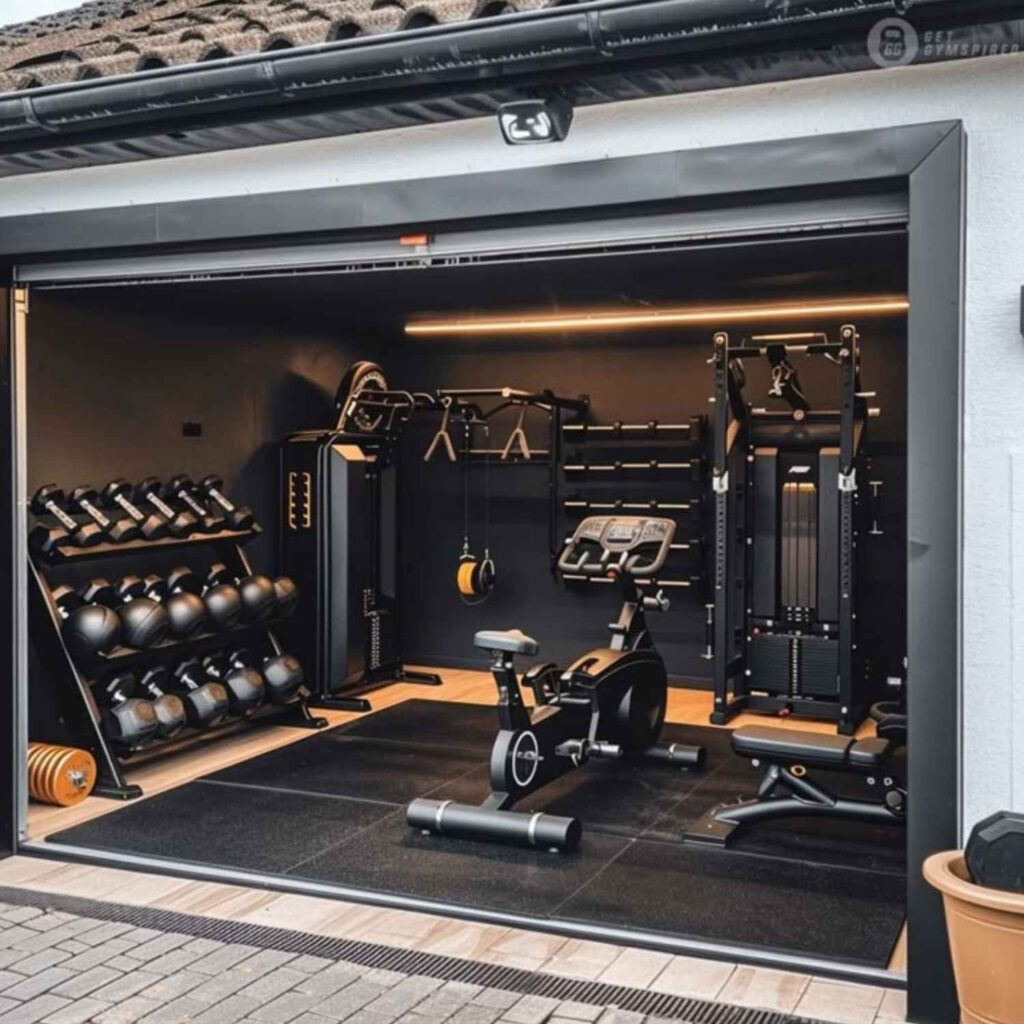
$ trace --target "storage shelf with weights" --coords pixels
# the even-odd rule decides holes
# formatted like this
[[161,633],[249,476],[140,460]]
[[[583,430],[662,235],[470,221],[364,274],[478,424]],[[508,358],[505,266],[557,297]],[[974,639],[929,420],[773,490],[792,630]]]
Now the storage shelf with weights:
[[[302,666],[281,647],[275,629],[299,599],[291,580],[256,575],[242,547],[262,532],[254,520],[246,529],[224,529],[185,536],[74,546],[72,529],[66,543],[30,544],[29,636],[54,706],[45,708],[55,735],[92,754],[96,762],[95,795],[124,800],[142,796],[142,789],[126,780],[125,767],[258,723],[280,723],[320,729],[328,723],[309,712]],[[169,554],[209,566],[205,580],[186,566],[175,567],[162,576],[148,570],[163,567]],[[118,583],[102,578],[82,579],[102,566]]]
[[[561,466],[567,490],[561,506],[572,523],[591,515],[637,515],[646,513],[676,520],[677,530],[668,564],[659,580],[644,581],[651,587],[704,594],[706,535],[703,494],[706,488],[707,460],[705,446],[706,420],[700,415],[682,422],[610,423],[567,423],[561,427],[565,452]],[[614,582],[600,577],[563,575],[568,582],[588,585]]]

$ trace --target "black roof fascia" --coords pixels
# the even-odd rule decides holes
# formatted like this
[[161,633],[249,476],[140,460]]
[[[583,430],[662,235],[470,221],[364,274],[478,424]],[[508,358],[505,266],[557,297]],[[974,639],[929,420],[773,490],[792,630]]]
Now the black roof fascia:
[[[906,0],[601,0],[595,2],[417,30],[44,88],[0,96],[0,158],[50,152],[49,161],[11,160],[0,172],[13,173],[202,151],[487,114],[520,89],[563,88],[579,104],[622,98],[621,93],[644,95],[718,87],[872,68],[865,43],[873,23],[908,6]],[[992,19],[1024,12],[1020,0],[916,0],[905,15],[918,27],[986,26],[986,39],[1018,41],[1022,22]],[[134,144],[91,154],[73,148],[120,140],[134,140]],[[217,126],[249,126],[250,132],[218,138]],[[330,113],[347,110],[351,125],[331,123]],[[675,84],[666,84],[661,66],[675,67]],[[261,136],[262,125],[275,125],[280,137]],[[314,120],[301,131],[289,119]],[[157,137],[163,143],[155,149],[139,143]],[[445,107],[444,98],[462,98]],[[628,89],[620,79],[631,75]]]

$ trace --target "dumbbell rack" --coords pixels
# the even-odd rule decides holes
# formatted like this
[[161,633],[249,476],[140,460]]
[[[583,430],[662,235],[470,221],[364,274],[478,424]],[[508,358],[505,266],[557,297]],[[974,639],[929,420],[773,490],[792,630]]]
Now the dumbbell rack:
[[[643,582],[653,588],[702,590],[704,580],[705,524],[703,493],[706,487],[706,419],[700,415],[680,423],[569,423],[562,426],[564,454],[562,468],[567,490],[562,505],[567,516],[576,519],[591,515],[655,515],[677,520],[677,532],[671,551],[686,559],[685,566],[665,573],[663,578]],[[563,576],[569,583],[602,584],[615,582],[604,577],[582,576]]]
[[189,725],[173,737],[149,740],[128,751],[120,750],[107,738],[102,723],[102,712],[94,692],[97,683],[117,672],[160,664],[171,664],[233,645],[264,641],[277,655],[283,652],[269,622],[243,624],[231,630],[204,633],[185,640],[167,640],[143,651],[120,646],[86,667],[74,661],[63,640],[63,620],[53,597],[53,576],[65,567],[106,560],[143,559],[152,553],[207,547],[238,579],[252,574],[252,568],[242,547],[262,531],[258,525],[247,531],[225,530],[217,533],[151,541],[140,540],[119,544],[104,543],[84,549],[68,545],[56,547],[50,555],[30,553],[29,566],[34,585],[30,586],[29,617],[30,635],[42,666],[53,681],[59,711],[74,744],[90,751],[97,761],[97,780],[94,795],[126,801],[143,795],[140,786],[127,782],[123,766],[181,749],[203,737],[235,731],[249,724],[287,721],[294,726],[317,729],[327,726],[326,719],[310,715],[304,687],[286,704],[265,704],[243,716],[203,730]]

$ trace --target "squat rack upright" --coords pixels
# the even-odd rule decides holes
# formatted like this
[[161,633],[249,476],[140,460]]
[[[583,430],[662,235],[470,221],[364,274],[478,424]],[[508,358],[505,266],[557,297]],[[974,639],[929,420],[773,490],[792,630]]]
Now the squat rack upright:
[[[834,343],[823,332],[756,336],[732,345],[726,331],[714,334],[714,408],[712,474],[714,533],[713,605],[709,606],[708,647],[714,663],[713,724],[724,724],[741,711],[802,715],[836,721],[839,733],[853,734],[872,698],[861,658],[856,658],[856,527],[857,469],[867,420],[878,412],[866,404],[873,394],[861,391],[859,335],[854,325],[843,325]],[[790,523],[775,503],[785,487],[806,487],[812,507],[804,528],[809,543],[810,599],[803,605],[785,608],[777,573]],[[839,366],[839,409],[812,410],[804,397],[789,355],[821,356]],[[744,359],[767,358],[772,365],[771,395],[788,402],[790,410],[755,408],[744,399]],[[813,474],[814,484],[778,484],[779,464],[767,482],[760,463],[795,450],[806,465],[790,466],[788,472]],[[775,666],[768,665],[768,644],[774,644]],[[766,514],[754,522],[755,501]],[[778,609],[775,615],[765,615],[766,606]]]

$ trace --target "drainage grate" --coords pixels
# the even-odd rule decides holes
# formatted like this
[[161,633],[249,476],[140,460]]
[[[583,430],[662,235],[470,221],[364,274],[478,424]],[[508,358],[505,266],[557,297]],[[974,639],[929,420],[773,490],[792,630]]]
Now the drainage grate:
[[235,922],[150,907],[140,907],[79,897],[0,886],[0,903],[27,906],[219,941],[339,960],[368,968],[381,968],[406,974],[467,983],[518,993],[616,1008],[689,1024],[815,1024],[819,1023],[784,1013],[741,1007],[592,981],[575,979],[353,940],[342,939],[244,922]]

